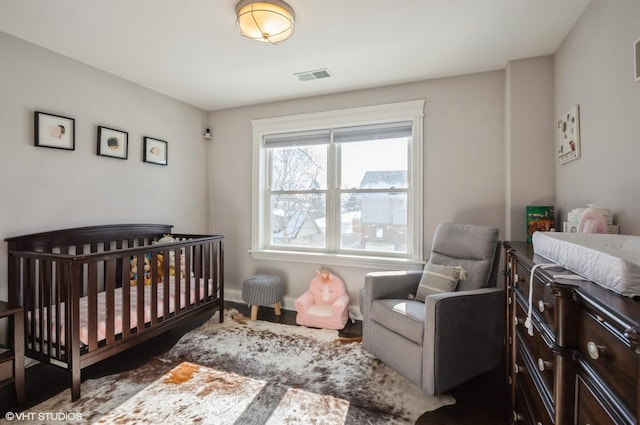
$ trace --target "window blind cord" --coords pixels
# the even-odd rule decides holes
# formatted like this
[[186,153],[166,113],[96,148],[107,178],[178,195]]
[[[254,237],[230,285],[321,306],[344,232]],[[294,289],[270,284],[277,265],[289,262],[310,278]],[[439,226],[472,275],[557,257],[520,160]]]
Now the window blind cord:
[[539,268],[544,269],[548,268],[557,267],[557,264],[553,263],[543,263],[541,264],[537,264],[532,267],[530,274],[528,304],[528,311],[524,326],[528,331],[529,336],[534,336],[533,325],[531,318],[532,314],[533,283],[535,270]]

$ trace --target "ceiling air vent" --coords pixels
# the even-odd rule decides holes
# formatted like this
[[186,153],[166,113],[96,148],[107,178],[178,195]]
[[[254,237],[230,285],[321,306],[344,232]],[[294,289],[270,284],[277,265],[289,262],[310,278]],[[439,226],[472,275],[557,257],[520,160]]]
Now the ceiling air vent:
[[297,73],[293,74],[298,77],[299,81],[308,81],[326,78],[333,76],[332,75],[327,68],[322,69]]

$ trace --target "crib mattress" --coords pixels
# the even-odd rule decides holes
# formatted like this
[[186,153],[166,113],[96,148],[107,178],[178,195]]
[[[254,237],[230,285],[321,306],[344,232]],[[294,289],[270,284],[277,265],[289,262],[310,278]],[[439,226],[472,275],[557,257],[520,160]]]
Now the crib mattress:
[[640,236],[611,234],[562,233],[553,232],[535,232],[532,240],[534,252],[542,257],[551,261],[581,276],[615,292],[628,297],[640,296]]
[[[53,311],[51,315],[51,323],[47,326],[48,313],[46,306],[43,310],[44,331],[41,336],[39,329],[39,320],[40,310],[36,310],[36,334],[44,341],[48,341],[50,334],[54,336],[51,342],[56,344],[55,335],[59,334],[63,346],[65,335],[65,319],[62,313],[58,324]],[[107,328],[106,292],[99,292],[97,299],[97,341],[106,340]],[[80,318],[79,322],[80,343],[87,345],[89,340],[88,297],[82,297],[79,301]],[[123,327],[123,303],[122,288],[117,288],[114,293],[114,331],[116,335],[122,333]],[[130,329],[137,328],[137,310],[138,306],[137,297],[137,287],[133,285],[130,289]],[[152,312],[151,306],[152,298],[152,286],[144,286],[144,323],[150,323]],[[204,279],[200,279],[199,286],[192,277],[190,285],[190,294],[189,298],[191,305],[196,301],[196,289],[199,289],[199,300],[204,300]],[[164,313],[164,294],[163,283],[159,282],[157,288],[157,317],[161,318]],[[176,299],[174,277],[172,276],[169,282],[169,312],[174,313]],[[181,309],[186,307],[186,281],[182,278],[180,284],[179,304]],[[213,287],[212,282],[210,279],[208,293],[212,295]],[[61,302],[60,311],[64,311],[65,305]]]

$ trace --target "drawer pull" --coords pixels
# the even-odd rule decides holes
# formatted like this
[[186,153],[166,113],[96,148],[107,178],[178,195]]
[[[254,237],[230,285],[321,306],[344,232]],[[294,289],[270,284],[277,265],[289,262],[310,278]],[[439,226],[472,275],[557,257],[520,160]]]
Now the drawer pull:
[[507,379],[508,385],[512,385],[513,381],[510,375]]
[[521,325],[525,323],[527,319],[521,318],[516,317],[515,320],[515,324],[517,325]]
[[546,303],[542,300],[539,300],[538,303],[538,310],[542,313],[546,311],[550,311],[552,309],[552,305],[550,303]]
[[515,287],[516,285],[519,281],[519,277],[517,273],[515,274],[514,275],[514,280],[513,278],[514,284]]
[[589,355],[593,360],[597,360],[601,358],[605,358],[606,356],[606,347],[597,345],[593,342],[591,341],[587,343],[587,350]]
[[516,423],[522,421],[526,420],[525,419],[524,415],[520,414],[515,411],[512,412],[513,422]]
[[508,345],[512,345],[513,342],[512,337],[508,337]]
[[551,370],[553,366],[553,363],[548,361],[544,361],[542,358],[538,358],[537,365],[538,363],[538,370],[539,368],[540,372],[544,372],[546,370]]
[[515,374],[521,373],[523,370],[523,368],[516,363],[514,363],[513,369]]

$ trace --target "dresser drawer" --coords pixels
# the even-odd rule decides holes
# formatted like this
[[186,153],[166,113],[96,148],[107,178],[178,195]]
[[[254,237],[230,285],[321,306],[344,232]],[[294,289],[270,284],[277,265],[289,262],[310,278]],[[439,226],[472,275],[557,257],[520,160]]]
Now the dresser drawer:
[[619,416],[613,413],[603,405],[601,395],[596,395],[596,391],[591,387],[583,376],[579,374],[576,381],[576,400],[575,425],[620,425],[630,423]]
[[601,379],[622,402],[635,413],[636,409],[637,380],[638,368],[638,358],[619,335],[602,319],[593,315],[582,308],[579,314],[578,350],[587,365],[593,369]]
[[516,307],[516,318],[519,323],[516,327],[516,335],[517,343],[523,346],[531,362],[534,366],[538,375],[544,384],[548,394],[553,394],[554,384],[554,374],[553,370],[554,362],[554,354],[542,337],[534,322],[534,329],[533,336],[529,335],[528,331],[523,324],[526,314],[519,302]]
[[[536,310],[542,319],[546,326],[550,328],[555,333],[556,319],[555,315],[556,309],[556,300],[551,289],[536,278],[534,278],[533,287],[532,308]],[[513,280],[516,288],[528,302],[529,298],[530,275],[530,271],[519,263],[517,263],[516,270]]]
[[519,354],[518,361],[524,363],[524,367],[519,364],[518,372],[515,375],[515,405],[513,413],[513,419],[515,424],[549,425],[553,424],[552,416],[546,406],[550,402],[544,403],[543,396],[534,382],[534,378],[531,374],[536,372],[530,370],[527,366],[525,361]]

